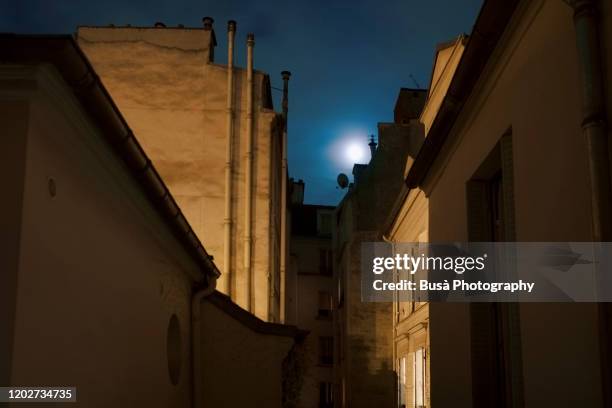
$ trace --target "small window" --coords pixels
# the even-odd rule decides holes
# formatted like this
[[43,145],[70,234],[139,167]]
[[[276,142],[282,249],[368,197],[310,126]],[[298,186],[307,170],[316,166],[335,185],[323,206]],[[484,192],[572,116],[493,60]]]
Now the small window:
[[330,249],[320,248],[319,251],[319,273],[323,275],[332,275],[333,268],[332,265],[332,252]]
[[331,235],[332,231],[332,213],[328,212],[319,212],[318,215],[318,231],[317,231],[319,235]]
[[332,383],[328,382],[319,382],[319,391],[320,395],[319,400],[319,408],[333,408],[333,387]]
[[328,319],[332,317],[332,298],[330,292],[324,292],[320,291],[318,294],[318,309],[317,318]]
[[321,336],[323,337],[319,337],[319,363],[322,365],[333,365],[333,337]]

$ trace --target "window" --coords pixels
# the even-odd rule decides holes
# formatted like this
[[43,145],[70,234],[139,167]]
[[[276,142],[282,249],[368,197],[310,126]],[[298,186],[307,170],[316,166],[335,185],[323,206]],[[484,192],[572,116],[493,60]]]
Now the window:
[[323,337],[319,337],[319,363],[322,365],[329,365],[333,364],[333,337],[321,336]]
[[398,402],[399,408],[406,408],[406,357],[402,357],[402,358],[398,360],[398,367],[399,371],[398,380]]
[[317,231],[319,235],[332,235],[332,212],[318,212],[318,220]]
[[[521,340],[520,335],[520,319],[518,305],[514,303],[471,303],[470,308],[470,332],[472,340],[472,394],[474,398],[474,406],[486,406],[507,407],[523,405]],[[512,136],[511,130],[504,135],[482,163],[466,186],[468,217],[468,237],[471,242],[510,242],[515,240],[514,219],[514,190]]]
[[319,395],[320,393],[319,402],[319,408],[333,408],[333,387],[332,383],[326,382],[319,382]]
[[331,318],[332,314],[332,298],[330,292],[324,292],[320,291],[318,294],[318,310],[317,317],[320,318],[327,319]]
[[330,249],[320,248],[319,251],[319,273],[323,275],[332,275],[332,252]]
[[424,348],[418,348],[413,355],[414,356],[413,367],[413,380],[414,400],[413,398],[415,408],[421,408],[425,407],[425,392],[426,354]]

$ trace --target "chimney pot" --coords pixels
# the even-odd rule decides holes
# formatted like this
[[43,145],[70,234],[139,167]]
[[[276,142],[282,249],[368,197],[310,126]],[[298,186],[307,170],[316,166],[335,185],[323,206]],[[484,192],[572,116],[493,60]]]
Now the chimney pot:
[[215,20],[211,17],[207,16],[202,19],[204,29],[207,30],[212,30],[214,21]]
[[236,32],[236,21],[232,20],[229,20],[228,23],[228,31]]
[[289,80],[290,76],[291,76],[291,72],[289,71],[282,71],[281,73],[283,81],[284,80]]
[[154,27],[159,28],[164,28],[167,26],[162,22],[156,22],[154,25]]
[[253,33],[248,33],[247,36],[247,44],[251,46],[253,46],[255,42],[255,37]]

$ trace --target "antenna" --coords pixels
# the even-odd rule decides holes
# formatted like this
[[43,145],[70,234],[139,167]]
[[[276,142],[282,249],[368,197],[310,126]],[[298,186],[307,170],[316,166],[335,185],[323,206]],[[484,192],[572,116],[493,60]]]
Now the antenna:
[[409,74],[410,79],[412,80],[415,85],[417,89],[421,89],[420,85],[418,83],[412,74]]

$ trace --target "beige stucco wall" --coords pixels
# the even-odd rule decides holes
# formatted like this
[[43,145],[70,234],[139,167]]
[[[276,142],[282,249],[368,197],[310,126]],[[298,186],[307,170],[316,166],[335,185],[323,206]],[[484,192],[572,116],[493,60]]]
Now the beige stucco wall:
[[[581,130],[581,99],[572,11],[563,1],[543,1],[523,2],[500,43],[490,63],[452,130],[449,141],[437,159],[424,187],[429,197],[429,232],[431,241],[467,241],[467,231],[465,184],[506,130],[512,128],[513,144],[516,232],[516,241],[590,241],[590,210],[586,151]],[[520,304],[525,406],[601,406],[601,398],[596,304]],[[471,406],[471,383],[468,375],[456,377],[449,368],[469,374],[470,343],[461,339],[469,337],[469,305],[430,304],[432,364],[432,405]],[[454,339],[452,346],[447,343],[449,338]]]
[[[20,226],[16,294],[11,371],[9,384],[24,386],[68,385],[77,387],[77,407],[106,407],[111,406],[188,407],[190,403],[189,305],[192,276],[198,276],[198,269],[161,219],[123,164],[88,120],[59,76],[49,67],[26,68],[5,66],[0,69],[0,97],[3,107],[27,106],[27,110],[13,110],[14,116],[2,116],[3,128],[7,121],[13,124],[7,128],[27,130],[5,134],[2,140],[26,141],[23,184],[23,206]],[[174,313],[180,322],[181,366],[178,385],[171,385],[166,352],[166,336],[169,319]],[[56,183],[56,197],[50,197],[48,184],[51,177]]]
[[[226,129],[227,67],[209,62],[211,32],[202,29],[128,28],[101,28],[81,27],[78,31],[78,41],[140,142],[171,191],[203,244],[222,270],[223,264]],[[278,238],[278,213],[280,196],[278,184],[280,161],[277,153],[280,137],[275,127],[277,115],[262,102],[265,74],[254,72],[254,150],[253,173],[254,186],[252,263],[254,274],[254,313],[265,320],[269,318],[269,279],[278,286],[278,245],[272,242]],[[243,264],[245,220],[245,164],[247,92],[246,70],[236,67],[234,95],[236,100],[234,124],[233,221],[232,234],[233,250],[231,275],[223,269],[218,288],[246,309],[249,305],[249,287]],[[278,319],[278,308],[272,305],[273,319]],[[276,304],[280,293],[275,293]]]
[[257,333],[234,318],[208,300],[204,300],[201,305],[202,387],[202,400],[210,407],[240,408],[245,407],[281,407],[282,389],[282,364],[294,343],[293,337]]

